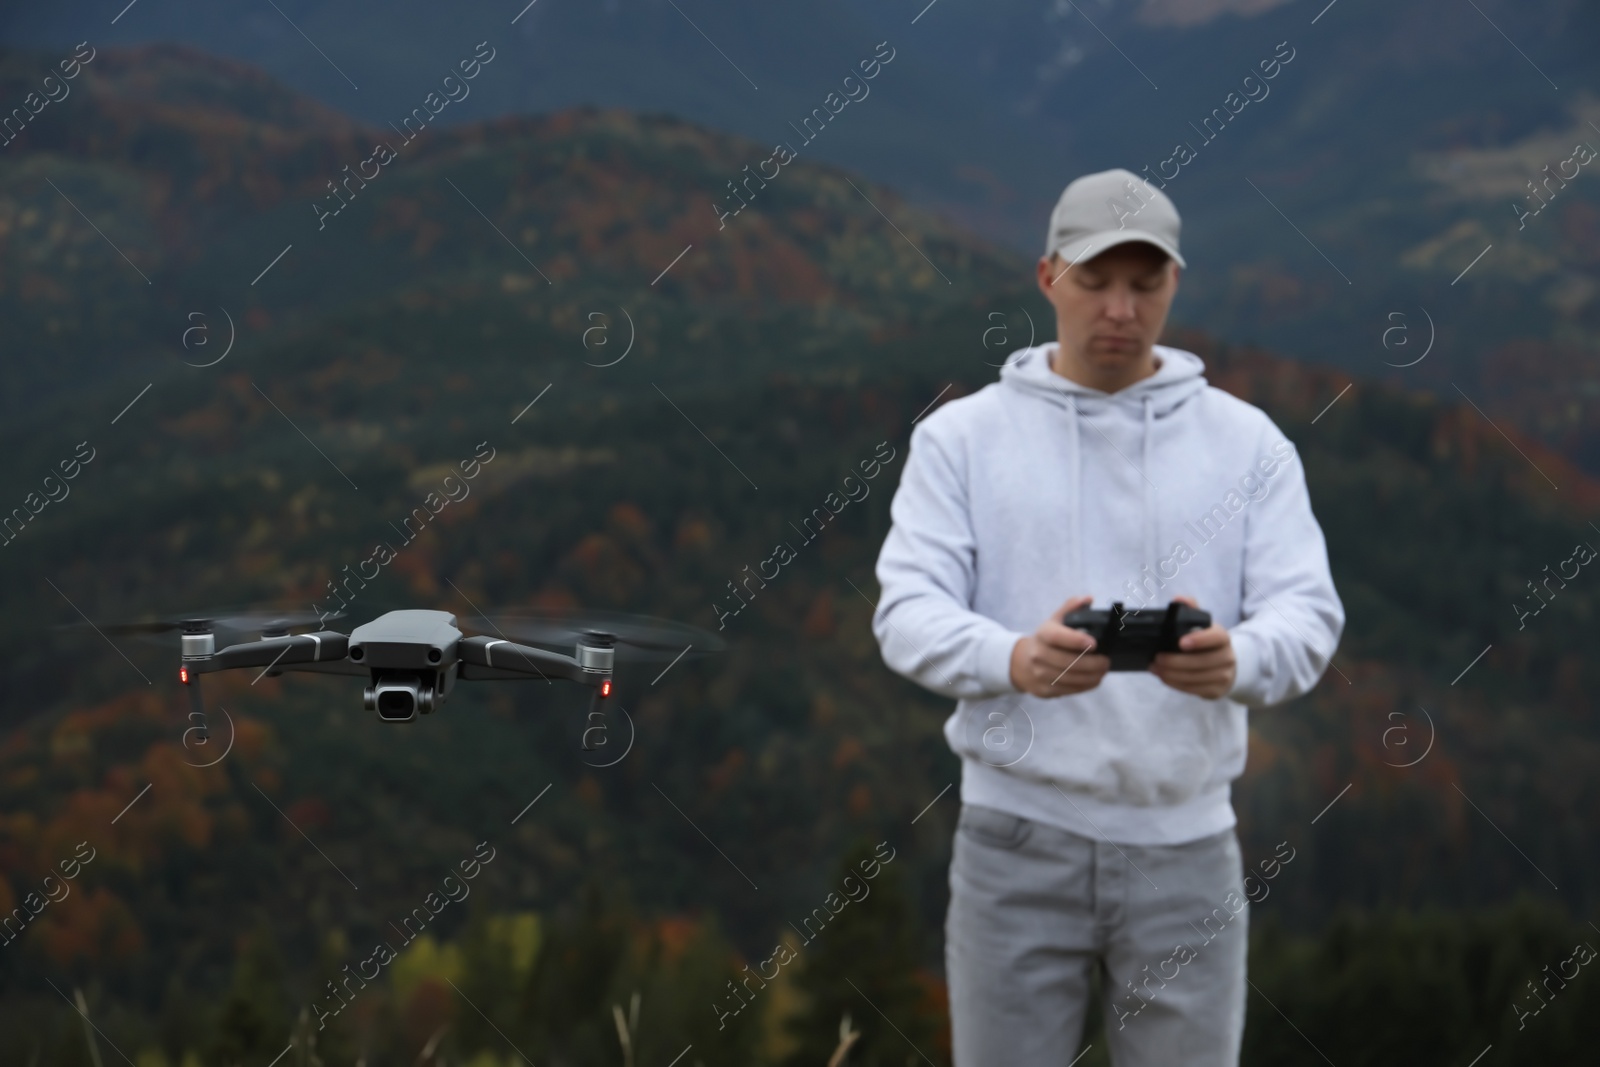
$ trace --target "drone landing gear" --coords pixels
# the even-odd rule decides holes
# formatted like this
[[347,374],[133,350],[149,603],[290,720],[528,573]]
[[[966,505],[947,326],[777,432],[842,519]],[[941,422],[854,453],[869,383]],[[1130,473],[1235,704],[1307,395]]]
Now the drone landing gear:
[[[607,742],[608,724],[606,714],[612,689],[612,681],[607,677],[596,686],[591,698],[580,745],[584,751],[595,751]],[[598,741],[594,740],[594,735],[598,735]]]

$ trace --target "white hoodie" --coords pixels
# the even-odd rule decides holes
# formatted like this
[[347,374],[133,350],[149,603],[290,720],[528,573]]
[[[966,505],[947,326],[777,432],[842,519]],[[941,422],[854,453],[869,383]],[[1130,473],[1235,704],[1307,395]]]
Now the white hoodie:
[[[1332,583],[1325,546],[1294,448],[1264,411],[1205,383],[1202,360],[1188,351],[1156,345],[1157,373],[1112,394],[1076,384],[1049,369],[1054,342],[1014,352],[996,383],[940,407],[916,425],[876,571],[883,592],[872,625],[887,666],[936,693],[959,699],[944,734],[963,762],[961,798],[1098,839],[1130,844],[1178,844],[1234,826],[1229,784],[1244,770],[1248,707],[1264,707],[1301,695],[1316,685],[1341,637],[1345,611]],[[1176,595],[1188,595],[1231,633],[1238,679],[1228,698],[1206,699],[1170,688],[1148,671],[1109,672],[1099,686],[1082,694],[1043,700],[1014,689],[1008,675],[1013,646],[1074,595],[1092,595],[1094,606],[1163,607]]]

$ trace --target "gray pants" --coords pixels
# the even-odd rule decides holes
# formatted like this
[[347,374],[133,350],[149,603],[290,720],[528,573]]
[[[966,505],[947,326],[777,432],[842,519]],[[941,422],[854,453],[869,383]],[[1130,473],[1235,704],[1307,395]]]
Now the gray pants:
[[1237,1067],[1244,1020],[1248,915],[1240,850],[1234,829],[1177,846],[1133,846],[1092,839],[988,808],[962,805],[950,871],[951,898],[946,923],[946,959],[955,1067],[1066,1067],[1078,1053],[1085,1020],[1091,969],[1099,961],[1105,967],[1105,1026],[1111,1061],[1117,1067]]

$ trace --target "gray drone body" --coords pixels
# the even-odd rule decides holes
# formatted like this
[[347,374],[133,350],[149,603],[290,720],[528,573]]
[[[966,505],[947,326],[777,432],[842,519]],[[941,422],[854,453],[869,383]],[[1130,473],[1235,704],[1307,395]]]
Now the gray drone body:
[[445,699],[456,682],[459,643],[463,638],[453,615],[438,610],[395,610],[354,629],[349,636],[347,656],[350,661],[364,665],[372,671],[372,683],[364,692],[364,706],[386,721],[411,721],[419,710],[426,714]]
[[194,619],[183,622],[181,679],[199,705],[198,675],[223,670],[255,667],[272,676],[291,671],[368,675],[363,704],[386,722],[407,722],[438,709],[459,680],[570,680],[594,688],[594,706],[611,694],[615,638],[606,632],[581,632],[572,656],[485,635],[464,636],[453,613],[434,610],[406,609],[389,612],[344,634],[331,630],[289,635],[287,624],[262,624],[260,639],[216,648],[212,620]]

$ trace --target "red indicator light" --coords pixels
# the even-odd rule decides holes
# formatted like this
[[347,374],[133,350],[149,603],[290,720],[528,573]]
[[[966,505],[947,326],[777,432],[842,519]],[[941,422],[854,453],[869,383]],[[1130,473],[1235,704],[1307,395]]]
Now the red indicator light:
[[612,683],[610,679],[606,679],[601,683],[599,694],[602,697],[608,697],[611,691]]
[[182,666],[179,673],[181,683],[186,685],[190,683],[189,674],[186,666]]

